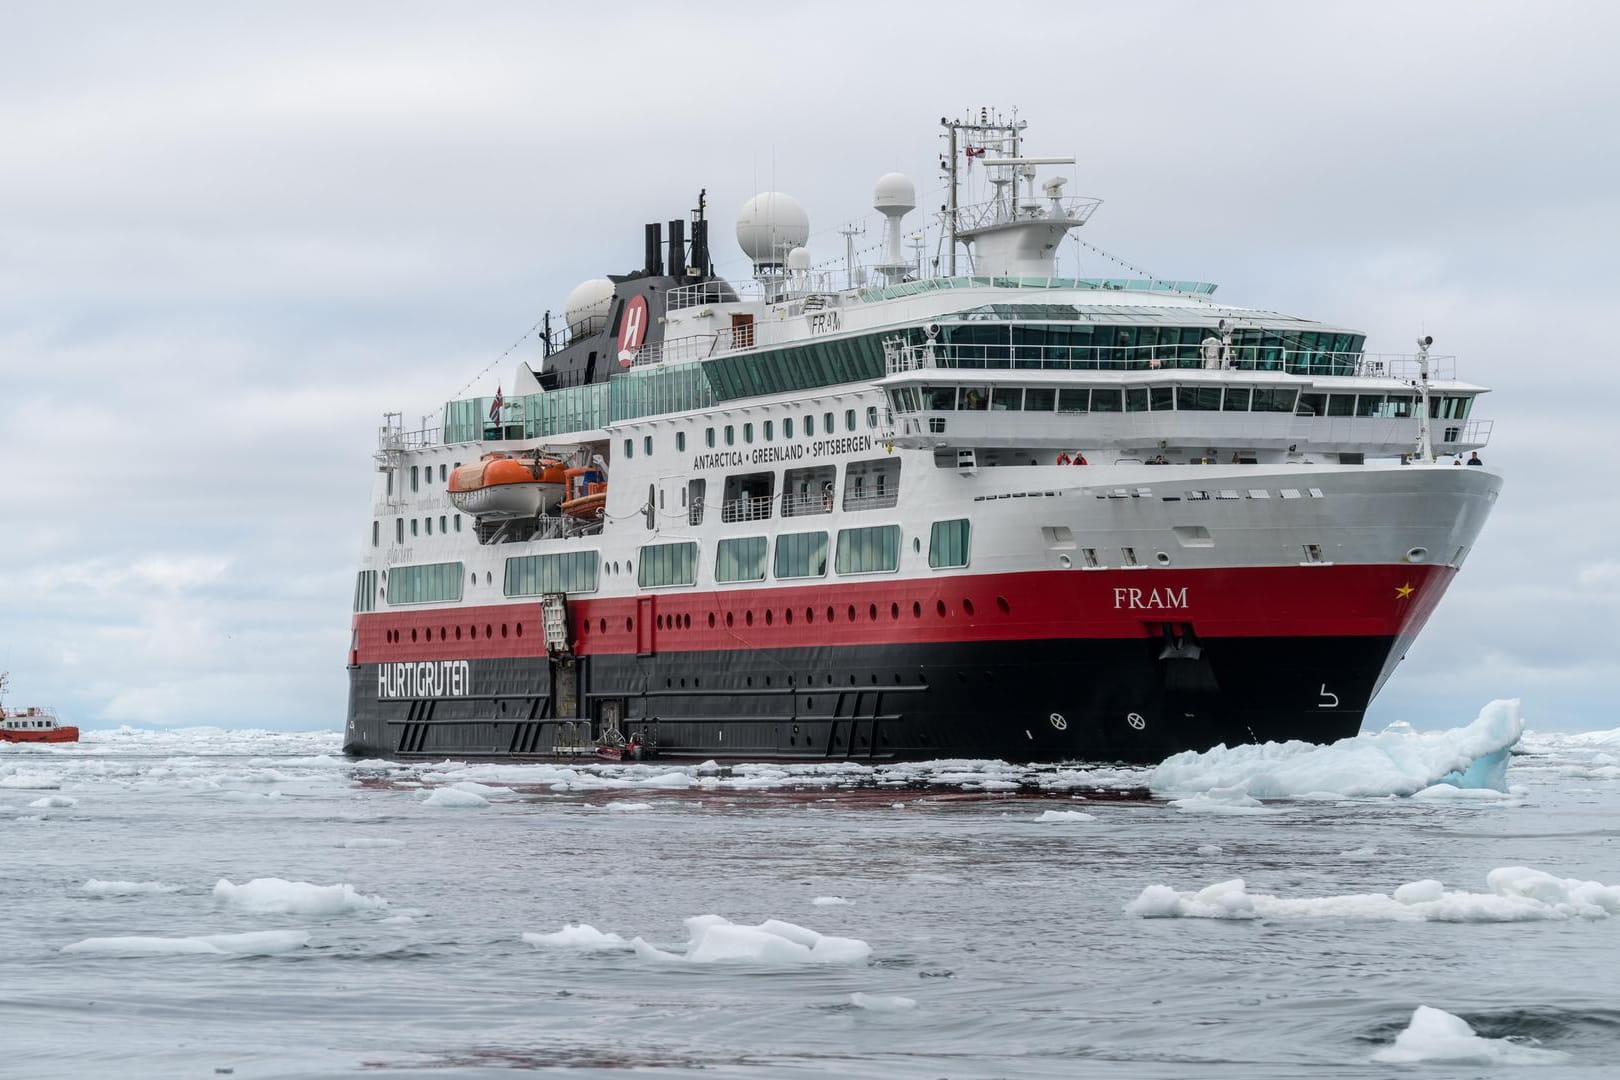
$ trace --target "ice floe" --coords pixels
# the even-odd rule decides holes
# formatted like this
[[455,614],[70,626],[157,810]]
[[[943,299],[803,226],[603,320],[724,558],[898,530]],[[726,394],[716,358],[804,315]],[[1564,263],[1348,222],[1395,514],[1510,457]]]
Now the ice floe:
[[705,915],[684,920],[691,938],[680,952],[662,950],[637,937],[630,942],[638,957],[649,960],[690,964],[736,963],[774,966],[865,963],[871,957],[872,949],[865,941],[822,934],[798,925],[777,920],[767,920],[757,925],[736,924],[718,915]]
[[320,885],[274,878],[260,878],[238,885],[226,879],[219,879],[213,890],[214,897],[242,910],[264,914],[295,914],[317,916],[376,910],[387,907],[388,901],[379,896],[360,894],[351,884]]
[[855,992],[850,995],[850,1000],[853,1005],[866,1010],[878,1012],[895,1012],[908,1011],[916,1008],[918,1002],[912,998],[895,995],[878,995]]
[[76,807],[78,800],[70,797],[53,795],[39,798],[29,802],[28,807],[35,809],[62,809]]
[[1556,876],[1523,866],[1493,869],[1486,878],[1487,893],[1448,891],[1441,882],[1429,879],[1404,884],[1389,894],[1380,893],[1291,898],[1249,892],[1242,878],[1220,882],[1197,891],[1181,892],[1164,885],[1151,885],[1125,907],[1127,913],[1146,918],[1252,919],[1257,918],[1334,918],[1374,921],[1500,922],[1605,918],[1620,913],[1620,887]]
[[604,808],[612,812],[639,812],[653,809],[653,804],[644,802],[630,802],[615,801],[606,804]]
[[1052,810],[1048,809],[1036,816],[1035,820],[1040,822],[1057,823],[1063,823],[1082,822],[1095,820],[1095,815],[1075,810]]
[[1568,1060],[1568,1053],[1528,1045],[1508,1039],[1494,1039],[1479,1036],[1468,1023],[1456,1015],[1428,1006],[1420,1006],[1415,1009],[1408,1027],[1399,1034],[1392,1045],[1373,1053],[1372,1060],[1379,1063],[1404,1064],[1427,1062],[1445,1062],[1476,1065],[1530,1065],[1553,1064]]
[[307,945],[310,935],[303,931],[282,930],[236,934],[170,938],[166,937],[134,936],[89,938],[62,947],[62,953],[82,953],[124,957],[194,954],[232,956],[276,955],[293,951]]
[[454,787],[445,787],[430,791],[422,801],[423,806],[442,808],[485,808],[491,805],[490,801],[479,794]]
[[1150,772],[1147,784],[1155,794],[1208,793],[1234,790],[1256,799],[1300,797],[1324,792],[1351,797],[1409,796],[1443,782],[1459,788],[1487,788],[1506,792],[1505,772],[1509,754],[1523,732],[1518,700],[1495,700],[1467,727],[1435,732],[1417,732],[1403,726],[1344,739],[1325,746],[1297,741],[1217,748],[1203,753],[1187,752],[1170,757]]
[[853,904],[853,901],[841,896],[826,895],[814,897],[811,902],[813,906],[841,906]]
[[362,838],[350,838],[343,841],[342,847],[350,849],[368,849],[387,848],[403,846],[405,841],[395,838],[373,837],[364,837]]
[[590,951],[630,950],[632,944],[617,934],[603,932],[588,924],[566,924],[562,930],[551,933],[541,933],[525,932],[522,936],[523,941],[533,946]]
[[1179,799],[1171,800],[1169,804],[1179,812],[1185,813],[1239,815],[1262,815],[1284,812],[1279,809],[1267,807],[1247,793],[1242,785],[1230,787],[1217,788]]
[[135,881],[88,879],[83,886],[83,891],[88,895],[100,897],[114,897],[171,893],[181,891],[182,886],[156,881]]

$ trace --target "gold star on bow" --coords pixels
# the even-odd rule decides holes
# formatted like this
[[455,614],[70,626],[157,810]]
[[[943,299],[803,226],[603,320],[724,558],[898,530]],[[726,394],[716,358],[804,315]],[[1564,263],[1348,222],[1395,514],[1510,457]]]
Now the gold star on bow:
[[1414,592],[1414,588],[1410,583],[1406,583],[1401,586],[1397,587],[1396,591],[1398,599],[1406,599]]

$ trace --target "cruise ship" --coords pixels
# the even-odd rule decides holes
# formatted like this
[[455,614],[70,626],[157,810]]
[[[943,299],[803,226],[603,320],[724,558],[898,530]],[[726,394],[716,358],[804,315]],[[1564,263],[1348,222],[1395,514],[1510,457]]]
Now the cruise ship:
[[1407,354],[1371,352],[1356,328],[1224,302],[1210,282],[1064,276],[1058,271],[1100,200],[1067,194],[1069,158],[1030,156],[1024,121],[985,111],[941,122],[942,206],[927,225],[931,252],[908,230],[916,186],[893,172],[875,183],[883,243],[861,264],[847,228],[843,265],[812,262],[808,213],[784,192],[759,193],[739,210],[735,235],[752,277],[728,282],[714,272],[706,197],[691,214],[645,226],[639,269],[581,283],[494,395],[449,401],[438,426],[409,431],[394,413],[382,425],[353,606],[346,749],[351,755],[870,762],[951,758],[1155,762],[1181,750],[1294,739],[1323,742],[1351,735],[1464,563],[1501,489],[1501,473],[1478,457],[1491,431],[1474,406],[1486,387],[1462,381],[1426,336]]

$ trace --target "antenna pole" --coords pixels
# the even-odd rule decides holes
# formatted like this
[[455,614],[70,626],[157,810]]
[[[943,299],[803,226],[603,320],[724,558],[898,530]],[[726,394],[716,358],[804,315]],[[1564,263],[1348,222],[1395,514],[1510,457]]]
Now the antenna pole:
[[941,122],[949,130],[949,144],[947,173],[949,194],[946,224],[949,236],[948,270],[950,276],[954,277],[957,271],[956,256],[957,239],[956,234],[956,224],[958,204],[958,144],[957,125],[942,118]]
[[1420,377],[1419,387],[1420,395],[1420,419],[1419,448],[1424,462],[1433,461],[1432,434],[1430,420],[1429,349],[1432,344],[1432,337],[1426,335],[1418,340],[1418,357]]

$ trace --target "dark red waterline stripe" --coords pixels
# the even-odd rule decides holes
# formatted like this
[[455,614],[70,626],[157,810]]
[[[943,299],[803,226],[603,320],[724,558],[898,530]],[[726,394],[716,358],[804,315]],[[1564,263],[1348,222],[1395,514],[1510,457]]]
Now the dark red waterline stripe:
[[[665,591],[636,597],[570,597],[568,617],[576,651],[582,655],[1003,640],[1132,638],[1159,635],[1165,623],[1190,623],[1201,638],[1295,636],[1391,636],[1419,629],[1455,574],[1449,567],[1392,564],[1208,569],[1069,570],[816,583],[751,589]],[[539,602],[535,601],[365,613],[353,617],[358,639],[349,659],[356,663],[537,656],[544,653]]]

